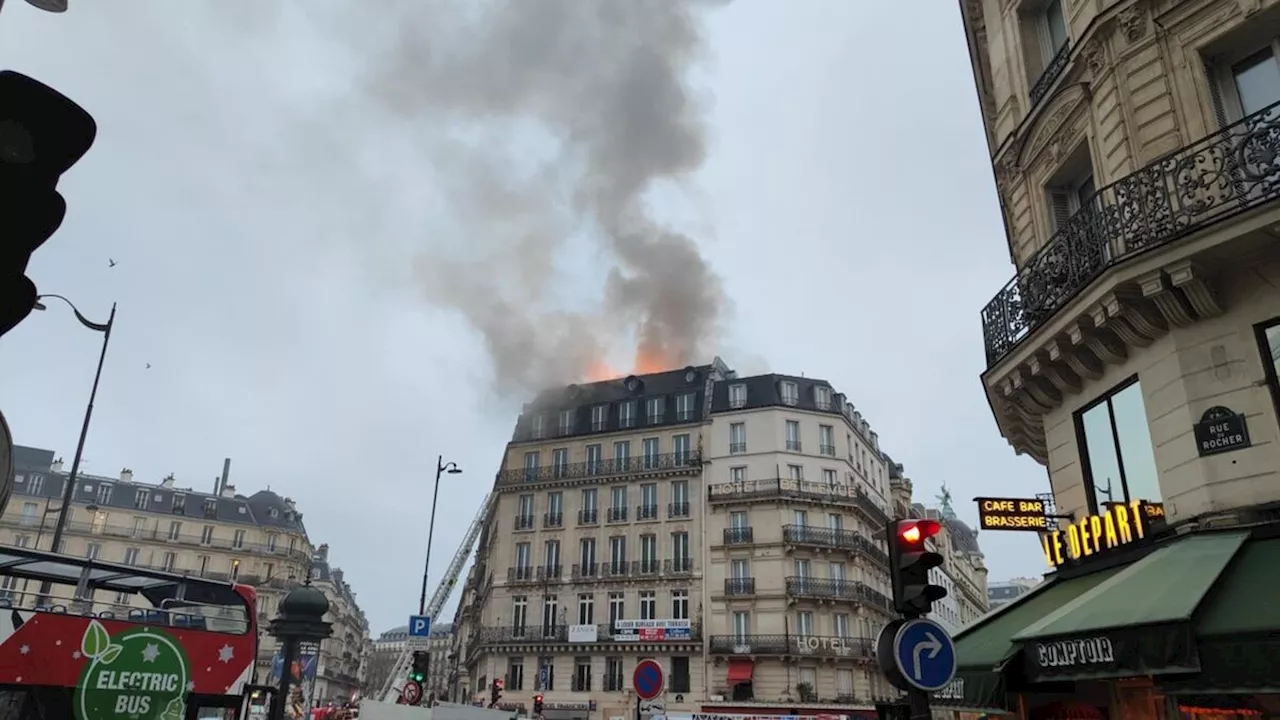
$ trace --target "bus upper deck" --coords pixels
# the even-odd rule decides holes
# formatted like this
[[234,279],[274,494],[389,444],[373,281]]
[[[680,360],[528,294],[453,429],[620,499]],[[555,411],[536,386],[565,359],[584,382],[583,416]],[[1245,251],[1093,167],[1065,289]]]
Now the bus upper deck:
[[[257,653],[256,595],[252,587],[192,576],[14,547],[0,547],[0,705],[21,702],[40,705],[29,717],[48,717],[51,709],[72,711],[81,720],[122,717],[142,717],[182,720],[189,706],[213,703],[230,708],[251,681]],[[0,707],[0,716],[26,718],[22,710],[7,716]]]

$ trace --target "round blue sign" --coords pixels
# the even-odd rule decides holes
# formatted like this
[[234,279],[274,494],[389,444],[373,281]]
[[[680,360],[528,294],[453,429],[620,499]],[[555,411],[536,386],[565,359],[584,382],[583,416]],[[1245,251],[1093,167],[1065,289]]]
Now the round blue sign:
[[661,695],[664,689],[664,671],[656,660],[647,659],[638,662],[633,675],[633,688],[640,700],[651,700]]
[[921,618],[906,621],[898,631],[894,639],[893,654],[897,668],[908,683],[921,690],[931,692],[943,689],[953,680],[958,665],[953,641],[947,632],[934,621]]

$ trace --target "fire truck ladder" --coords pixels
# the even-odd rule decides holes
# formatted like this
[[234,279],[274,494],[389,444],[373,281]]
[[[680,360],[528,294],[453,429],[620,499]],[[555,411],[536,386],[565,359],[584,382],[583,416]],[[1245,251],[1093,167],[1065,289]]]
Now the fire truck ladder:
[[[453,591],[455,585],[472,553],[483,526],[496,499],[496,494],[490,493],[486,497],[447,569],[444,577],[427,604],[425,613],[434,622]],[[419,648],[414,646],[411,639],[397,660],[387,678],[380,696],[384,702],[395,702],[412,666],[413,652]]]

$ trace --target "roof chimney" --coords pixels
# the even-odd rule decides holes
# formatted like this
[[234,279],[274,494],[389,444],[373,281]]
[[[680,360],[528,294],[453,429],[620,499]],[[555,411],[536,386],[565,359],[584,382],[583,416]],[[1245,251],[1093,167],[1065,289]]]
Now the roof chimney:
[[220,489],[220,496],[224,498],[236,498],[236,489],[234,485],[223,482]]
[[133,471],[127,467],[121,469],[119,476],[120,482],[125,483],[131,483],[133,480]]
[[52,472],[59,473],[62,471],[63,464],[63,460],[61,458],[57,458],[51,465],[50,469]]
[[173,473],[171,473],[161,480],[161,488],[172,489],[174,486],[176,481]]
[[231,458],[225,458],[224,461],[222,473],[220,478],[216,484],[214,494],[217,495],[223,495],[222,490],[226,485],[228,480],[231,461]]

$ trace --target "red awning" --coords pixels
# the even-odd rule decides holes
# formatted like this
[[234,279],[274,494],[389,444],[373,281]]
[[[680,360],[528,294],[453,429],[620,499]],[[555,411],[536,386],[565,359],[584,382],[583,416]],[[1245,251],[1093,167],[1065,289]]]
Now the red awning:
[[734,684],[752,681],[754,665],[753,661],[745,659],[730,659],[727,674],[727,681],[730,685]]

